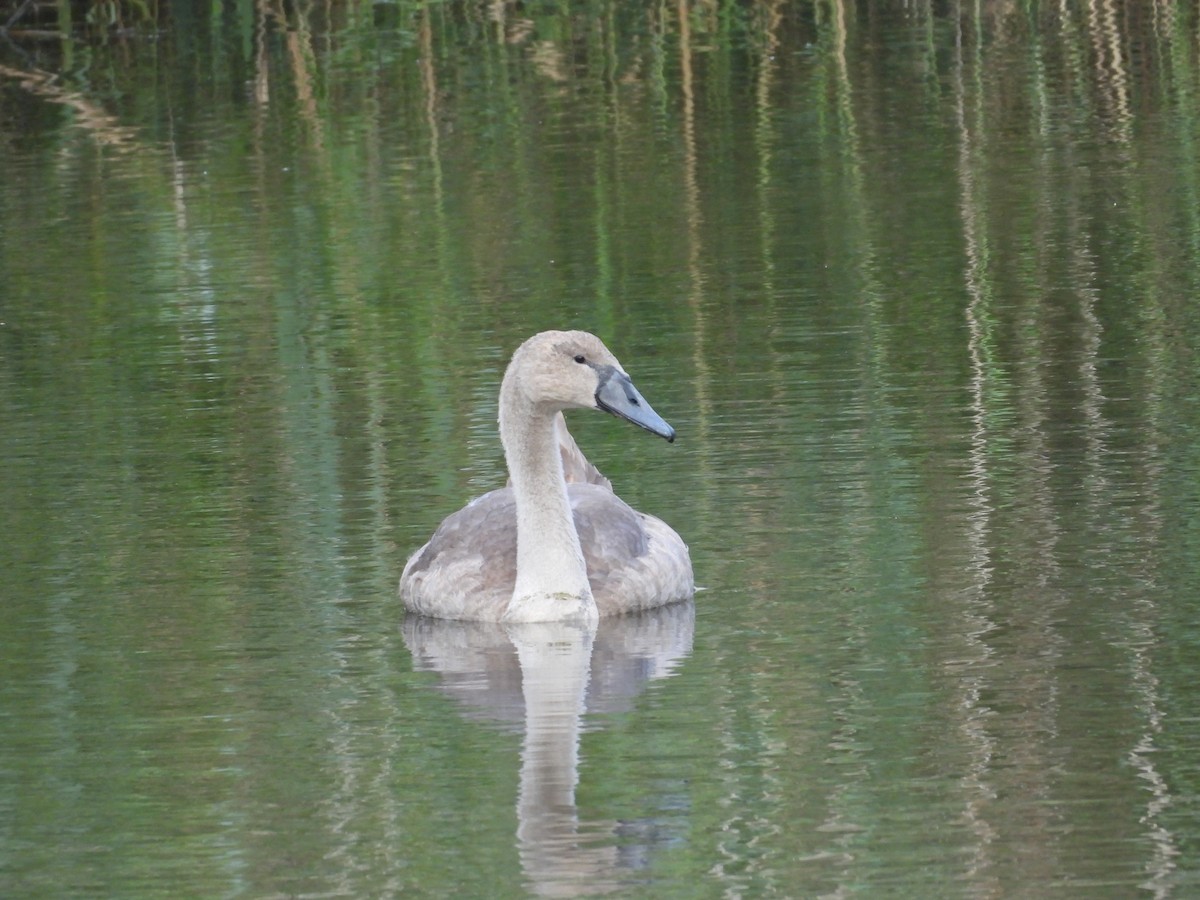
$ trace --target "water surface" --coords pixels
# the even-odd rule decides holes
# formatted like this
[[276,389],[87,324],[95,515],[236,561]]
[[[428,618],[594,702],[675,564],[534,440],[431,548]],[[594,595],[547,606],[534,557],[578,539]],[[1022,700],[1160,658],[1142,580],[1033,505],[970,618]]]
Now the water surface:
[[[613,892],[626,896],[1191,896],[1200,880],[1198,674],[1200,211],[1196,10],[1186,3],[989,4],[957,10],[884,0],[858,3],[349,6],[300,10],[225,2],[196,20],[174,7],[114,31],[76,17],[70,41],[13,34],[0,53],[0,592],[0,888],[6,896],[515,896]],[[496,391],[508,354],[532,331],[584,327],[606,340],[680,438],[672,447],[606,416],[572,414],[577,441],[630,503],[670,521],[690,543],[700,591],[693,606],[587,634],[514,634],[406,620],[394,591],[404,561],[450,510],[506,479],[495,427]]]

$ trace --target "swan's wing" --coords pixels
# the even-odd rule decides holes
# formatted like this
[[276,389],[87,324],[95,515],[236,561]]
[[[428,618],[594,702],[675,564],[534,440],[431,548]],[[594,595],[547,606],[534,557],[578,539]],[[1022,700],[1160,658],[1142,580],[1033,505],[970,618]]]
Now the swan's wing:
[[563,467],[565,481],[569,484],[576,483],[597,485],[612,491],[611,483],[585,456],[579,448],[567,428],[563,414],[559,412],[556,416],[555,425]]
[[694,593],[693,575],[687,546],[673,529],[657,518],[636,511],[609,490],[592,485],[574,484],[568,490],[592,589],[601,616],[636,612],[691,597]]
[[511,597],[516,574],[516,523],[515,500],[511,489],[506,488],[484,494],[445,519],[428,542],[409,559],[400,581],[400,594],[406,608],[417,613],[451,619],[499,620]]
[[[506,488],[483,495],[444,520],[427,544],[410,557],[400,581],[400,595],[407,609],[416,613],[450,619],[500,620],[511,598],[516,576],[516,508],[513,490]],[[592,483],[569,483],[568,492],[593,594],[602,616],[635,612],[691,597],[695,591],[688,548],[676,532],[659,519],[633,510],[607,487]]]

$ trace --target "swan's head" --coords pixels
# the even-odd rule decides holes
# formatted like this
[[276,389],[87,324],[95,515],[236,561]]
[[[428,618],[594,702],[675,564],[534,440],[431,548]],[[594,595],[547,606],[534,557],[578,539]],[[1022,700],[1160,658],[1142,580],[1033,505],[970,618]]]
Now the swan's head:
[[515,353],[505,375],[502,391],[515,391],[529,404],[556,411],[571,408],[599,409],[629,421],[672,442],[675,436],[675,430],[656,413],[636,389],[616,358],[597,336],[581,331],[549,331],[535,335],[522,344]]

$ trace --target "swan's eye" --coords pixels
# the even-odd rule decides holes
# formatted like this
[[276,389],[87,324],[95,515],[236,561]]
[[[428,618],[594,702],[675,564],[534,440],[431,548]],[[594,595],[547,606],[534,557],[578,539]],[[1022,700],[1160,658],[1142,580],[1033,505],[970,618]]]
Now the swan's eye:
[[586,363],[586,357],[583,355],[576,355],[573,360],[577,363],[582,364]]

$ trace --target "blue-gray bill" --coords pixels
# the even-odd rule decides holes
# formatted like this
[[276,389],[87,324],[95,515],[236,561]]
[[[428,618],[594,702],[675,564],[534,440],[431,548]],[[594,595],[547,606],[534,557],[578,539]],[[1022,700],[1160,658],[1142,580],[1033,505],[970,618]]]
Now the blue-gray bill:
[[637,390],[628,376],[612,367],[605,367],[601,372],[601,380],[595,396],[598,407],[614,415],[627,420],[665,439],[669,442],[673,442],[675,437],[675,429],[659,416]]

